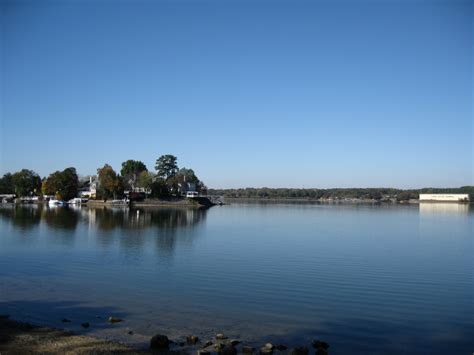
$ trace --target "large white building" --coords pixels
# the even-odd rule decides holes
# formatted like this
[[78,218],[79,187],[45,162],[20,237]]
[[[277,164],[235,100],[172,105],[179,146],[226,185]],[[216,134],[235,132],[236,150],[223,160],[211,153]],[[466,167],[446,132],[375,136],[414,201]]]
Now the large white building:
[[465,202],[469,201],[469,194],[420,194],[419,196],[419,200],[421,201],[442,202]]

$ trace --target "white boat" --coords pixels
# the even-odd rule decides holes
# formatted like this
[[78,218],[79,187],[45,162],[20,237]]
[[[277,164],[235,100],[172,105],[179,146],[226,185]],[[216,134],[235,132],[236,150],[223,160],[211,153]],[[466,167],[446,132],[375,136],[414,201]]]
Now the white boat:
[[53,199],[52,199],[48,201],[48,205],[51,206],[64,206],[66,203],[64,201]]
[[82,199],[78,197],[76,198],[74,198],[68,201],[68,204],[75,205],[80,205],[82,203]]

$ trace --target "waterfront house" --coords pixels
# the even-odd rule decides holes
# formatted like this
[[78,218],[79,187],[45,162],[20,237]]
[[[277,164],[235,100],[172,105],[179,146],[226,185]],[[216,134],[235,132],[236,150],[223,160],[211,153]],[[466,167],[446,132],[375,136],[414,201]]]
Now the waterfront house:
[[96,196],[98,185],[98,180],[97,176],[90,176],[89,178],[89,182],[86,183],[84,188],[80,191],[80,197],[85,198],[95,198]]

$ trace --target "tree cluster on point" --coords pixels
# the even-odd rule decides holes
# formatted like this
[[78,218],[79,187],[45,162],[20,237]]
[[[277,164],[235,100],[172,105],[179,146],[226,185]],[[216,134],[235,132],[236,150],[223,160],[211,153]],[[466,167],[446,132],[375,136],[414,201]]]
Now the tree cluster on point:
[[[97,175],[92,177],[97,182],[96,199],[112,199],[123,198],[125,194],[139,194],[144,197],[166,198],[173,196],[181,196],[190,190],[206,194],[207,187],[196,175],[192,169],[178,167],[176,155],[167,154],[159,157],[156,161],[155,172],[149,171],[143,162],[136,160],[128,160],[123,163],[119,174],[108,163],[97,169]],[[18,197],[39,196],[48,196],[55,199],[67,201],[80,195],[81,190],[90,189],[90,177],[80,179],[74,167],[70,167],[60,171],[56,171],[42,179],[35,171],[24,169],[14,173],[6,173],[0,180],[0,194],[12,194]]]

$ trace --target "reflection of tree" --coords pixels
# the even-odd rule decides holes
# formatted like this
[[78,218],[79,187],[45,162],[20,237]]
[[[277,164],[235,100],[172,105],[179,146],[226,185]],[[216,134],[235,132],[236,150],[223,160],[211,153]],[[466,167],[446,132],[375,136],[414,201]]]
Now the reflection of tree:
[[54,229],[68,229],[72,230],[76,228],[79,220],[79,216],[77,212],[69,208],[65,207],[57,207],[53,208],[44,208],[43,210],[42,217],[48,226]]
[[37,225],[38,225],[41,220],[42,205],[20,205],[16,204],[16,205],[5,207],[0,207],[0,215],[6,219],[10,220],[13,225],[26,229],[32,228]]
[[197,209],[183,209],[173,208],[167,209],[163,208],[155,209],[142,209],[138,210],[132,209],[97,208],[90,211],[89,218],[91,213],[94,215],[95,223],[98,229],[108,231],[116,228],[137,230],[138,229],[144,229],[152,227],[156,227],[160,229],[173,230],[185,227],[190,227],[200,222],[205,215],[206,211]]
[[189,227],[194,225],[200,222],[204,218],[207,211],[199,209],[162,209],[158,210],[156,209],[146,211],[150,216],[150,221],[152,225],[162,229],[172,230],[184,227]]
[[122,209],[104,208],[97,208],[93,210],[95,213],[95,222],[98,229],[105,231],[110,231],[114,229],[119,227],[123,227],[125,223],[124,222],[126,210]]
[[155,241],[158,255],[168,258],[173,254],[178,237],[182,238],[186,238],[186,230],[191,227],[195,227],[199,223],[204,220],[207,212],[205,209],[164,209],[160,210],[150,210],[152,224],[157,227],[157,233]]

